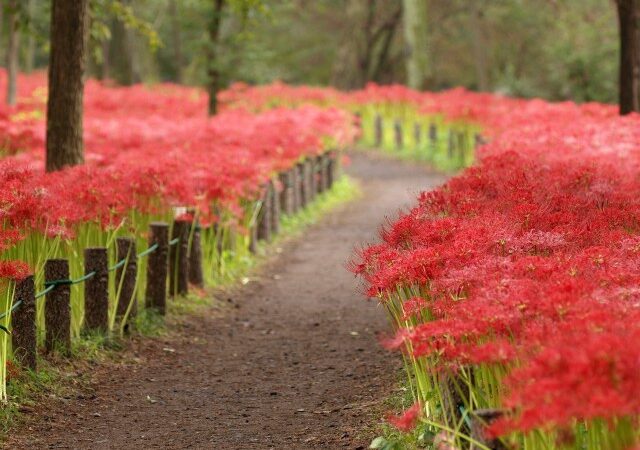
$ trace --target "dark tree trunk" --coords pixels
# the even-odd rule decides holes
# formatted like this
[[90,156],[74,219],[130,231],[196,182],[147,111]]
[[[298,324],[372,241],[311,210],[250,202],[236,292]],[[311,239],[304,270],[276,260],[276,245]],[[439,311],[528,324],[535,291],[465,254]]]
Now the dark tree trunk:
[[84,81],[83,76],[85,64],[86,48],[85,29],[87,22],[85,18],[88,8],[88,0],[52,0],[49,75],[49,94],[47,106],[46,159],[46,171],[55,171],[67,166],[79,164],[84,161],[83,148],[83,103]]
[[170,0],[169,7],[169,11],[171,18],[172,37],[175,69],[175,80],[178,84],[182,82],[182,75],[183,63],[182,48],[180,24],[177,0]]
[[209,115],[215,115],[218,109],[217,96],[221,86],[219,63],[217,59],[217,50],[221,26],[223,10],[225,4],[225,0],[214,0],[214,9],[209,26],[209,39],[210,39],[208,51],[208,83],[209,105]]
[[[34,70],[35,66],[36,40],[35,42],[34,32],[30,32],[27,37],[27,41],[25,54],[24,59],[24,69],[27,73],[31,73]],[[28,0],[27,5],[27,13],[31,21],[36,13],[35,8],[35,4],[34,0]]]
[[634,111],[640,111],[640,53],[638,21],[640,0],[616,0],[619,20],[620,42],[619,94],[619,98],[620,114],[624,115]]
[[19,53],[19,16],[17,0],[10,0],[6,3],[8,10],[8,40],[6,58],[7,75],[8,77],[6,103],[11,106],[16,105],[17,89],[18,61]]

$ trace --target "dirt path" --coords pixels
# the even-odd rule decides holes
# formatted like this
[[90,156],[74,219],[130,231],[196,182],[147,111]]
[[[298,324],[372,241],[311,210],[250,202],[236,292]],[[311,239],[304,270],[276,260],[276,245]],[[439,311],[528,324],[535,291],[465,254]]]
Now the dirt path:
[[125,362],[95,372],[92,394],[54,403],[13,434],[6,448],[122,449],[248,449],[367,448],[371,437],[371,426],[379,419],[384,398],[390,395],[399,358],[380,349],[375,335],[387,328],[385,316],[375,303],[363,301],[356,280],[343,268],[355,245],[372,240],[384,217],[410,202],[417,191],[441,182],[442,178],[406,164],[354,155],[348,173],[361,180],[365,197],[332,214],[305,232],[305,236],[284,246],[282,252],[258,276],[231,296],[236,307],[225,317],[195,317],[183,325],[175,340],[149,339],[133,343]]

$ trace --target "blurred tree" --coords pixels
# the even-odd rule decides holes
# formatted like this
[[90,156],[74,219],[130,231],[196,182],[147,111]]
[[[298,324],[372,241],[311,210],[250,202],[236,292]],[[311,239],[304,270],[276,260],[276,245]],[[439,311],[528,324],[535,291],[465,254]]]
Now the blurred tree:
[[623,115],[633,112],[640,112],[640,30],[637,23],[640,19],[640,1],[636,0],[616,0],[619,22],[620,44],[619,87],[619,101],[620,113]]
[[334,74],[331,82],[338,87],[345,89],[361,88],[369,81],[382,81],[384,77],[384,71],[388,66],[393,41],[402,16],[402,3],[398,0],[382,2],[374,0],[346,0],[346,14],[347,22],[341,25],[344,29],[344,36],[338,52],[334,67]]
[[47,112],[46,151],[46,171],[59,170],[66,166],[79,164],[84,161],[83,140],[83,114],[84,72],[87,40],[88,8],[88,0],[52,0],[49,73]]
[[[209,32],[216,0],[89,0],[91,23],[90,27],[88,76],[114,79],[117,83],[128,83],[137,79],[146,82],[168,80],[203,86],[210,85],[210,66],[216,74],[220,89],[235,81],[265,83],[279,79],[290,83],[329,84],[346,89],[361,87],[368,81],[383,83],[408,83],[407,49],[401,11],[404,0],[225,0],[216,44],[212,47]],[[520,96],[612,102],[618,102],[618,70],[620,38],[615,0],[419,0],[426,14],[422,20],[427,42],[425,87],[435,90],[459,86]],[[35,68],[46,68],[49,52],[50,0],[17,0],[20,6],[35,3],[36,7],[25,15],[29,24],[18,29],[24,44],[19,51],[21,64],[27,68],[31,59]],[[9,41],[8,18],[4,13],[0,38],[0,61],[5,61]],[[114,22],[119,22],[129,41],[114,37]],[[126,70],[119,70],[118,58],[129,60]],[[27,38],[36,42],[32,57]],[[209,59],[213,47],[214,62]]]
[[209,35],[209,44],[207,50],[207,57],[208,61],[207,74],[208,75],[207,90],[209,96],[208,111],[209,115],[216,115],[218,107],[217,94],[221,88],[220,69],[217,59],[222,19],[223,9],[225,5],[225,0],[213,0],[213,11],[211,15],[208,29]]
[[428,62],[428,48],[429,42],[428,38],[427,7],[427,0],[403,0],[403,6],[404,12],[403,17],[404,33],[406,49],[407,79],[407,85],[412,88],[417,89],[423,89],[427,78]]
[[5,15],[7,18],[8,41],[6,53],[7,80],[7,88],[6,103],[12,107],[16,102],[19,48],[20,30],[19,30],[21,14],[21,10],[20,5],[17,0],[7,0],[4,4]]

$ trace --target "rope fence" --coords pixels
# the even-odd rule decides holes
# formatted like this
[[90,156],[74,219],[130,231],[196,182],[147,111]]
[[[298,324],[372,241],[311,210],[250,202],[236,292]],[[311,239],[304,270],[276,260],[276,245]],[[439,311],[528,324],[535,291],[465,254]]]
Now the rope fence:
[[[84,309],[83,330],[108,333],[117,321],[125,332],[137,312],[139,259],[148,257],[146,266],[145,307],[155,309],[161,316],[166,314],[167,296],[183,296],[189,293],[189,285],[204,287],[201,237],[201,227],[196,220],[174,219],[172,226],[163,222],[150,223],[149,245],[144,251],[136,252],[135,238],[121,237],[116,239],[116,263],[108,265],[108,249],[103,247],[87,248],[84,252],[85,274],[77,278],[69,277],[69,262],[65,259],[48,259],[44,266],[44,289],[36,293],[33,275],[17,283],[12,306],[7,312],[0,314],[0,319],[11,318],[11,330],[0,324],[0,329],[11,335],[13,352],[16,362],[29,369],[36,370],[37,339],[36,300],[46,296],[44,307],[45,337],[45,352],[60,351],[69,355],[71,346],[71,286],[84,284]],[[273,236],[279,232],[279,225],[282,215],[295,214],[311,202],[316,195],[331,188],[337,177],[338,164],[336,151],[332,151],[313,157],[308,157],[288,170],[278,174],[277,181],[269,180],[263,187],[263,196],[255,202],[257,207],[250,225],[249,251],[256,252],[258,241],[270,242]],[[116,297],[110,311],[110,274],[115,271]]]

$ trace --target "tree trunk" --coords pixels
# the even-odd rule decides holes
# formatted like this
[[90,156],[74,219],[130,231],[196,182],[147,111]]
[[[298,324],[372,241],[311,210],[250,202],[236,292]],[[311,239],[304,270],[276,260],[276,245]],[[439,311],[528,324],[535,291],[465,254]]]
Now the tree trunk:
[[109,55],[110,47],[110,42],[107,38],[101,43],[102,47],[102,60],[101,71],[100,76],[101,80],[108,81],[110,74],[110,53]]
[[424,0],[403,0],[403,9],[404,31],[406,50],[406,58],[407,82],[408,86],[414,89],[423,89],[428,69],[428,45],[427,26],[426,22],[427,16],[427,2]]
[[208,83],[209,105],[209,115],[216,115],[218,108],[217,95],[221,87],[219,63],[217,59],[217,50],[220,33],[223,9],[225,4],[225,0],[214,0],[214,9],[209,26],[209,37],[210,39],[208,53]]
[[173,46],[175,70],[175,82],[182,83],[182,75],[183,63],[182,48],[179,15],[177,0],[170,0],[169,7],[169,13],[171,17],[171,22]]
[[88,11],[88,0],[52,0],[51,16],[50,51],[47,114],[46,150],[46,171],[59,170],[66,166],[79,164],[84,161],[83,148],[83,113],[84,71],[86,55],[86,47],[85,30],[87,22],[85,18]]
[[640,111],[640,47],[639,42],[640,32],[638,28],[638,21],[640,0],[616,0],[619,20],[620,42],[619,92],[619,100],[620,114],[624,115],[634,111]]
[[[26,50],[24,60],[24,68],[27,73],[30,73],[34,70],[35,66],[36,43],[33,30],[28,33],[27,39]],[[27,10],[30,20],[34,20],[33,19],[36,13],[35,8],[35,4],[34,0],[28,0],[27,6]]]
[[8,77],[6,103],[11,106],[16,105],[17,89],[18,63],[19,51],[19,13],[17,0],[10,0],[7,2],[8,20],[8,40],[6,57],[7,77]]
[[485,92],[489,90],[489,81],[485,36],[483,25],[483,14],[482,5],[478,2],[473,2],[473,9],[471,17],[473,33],[472,35],[473,39],[474,56],[476,72],[477,85],[479,90]]

